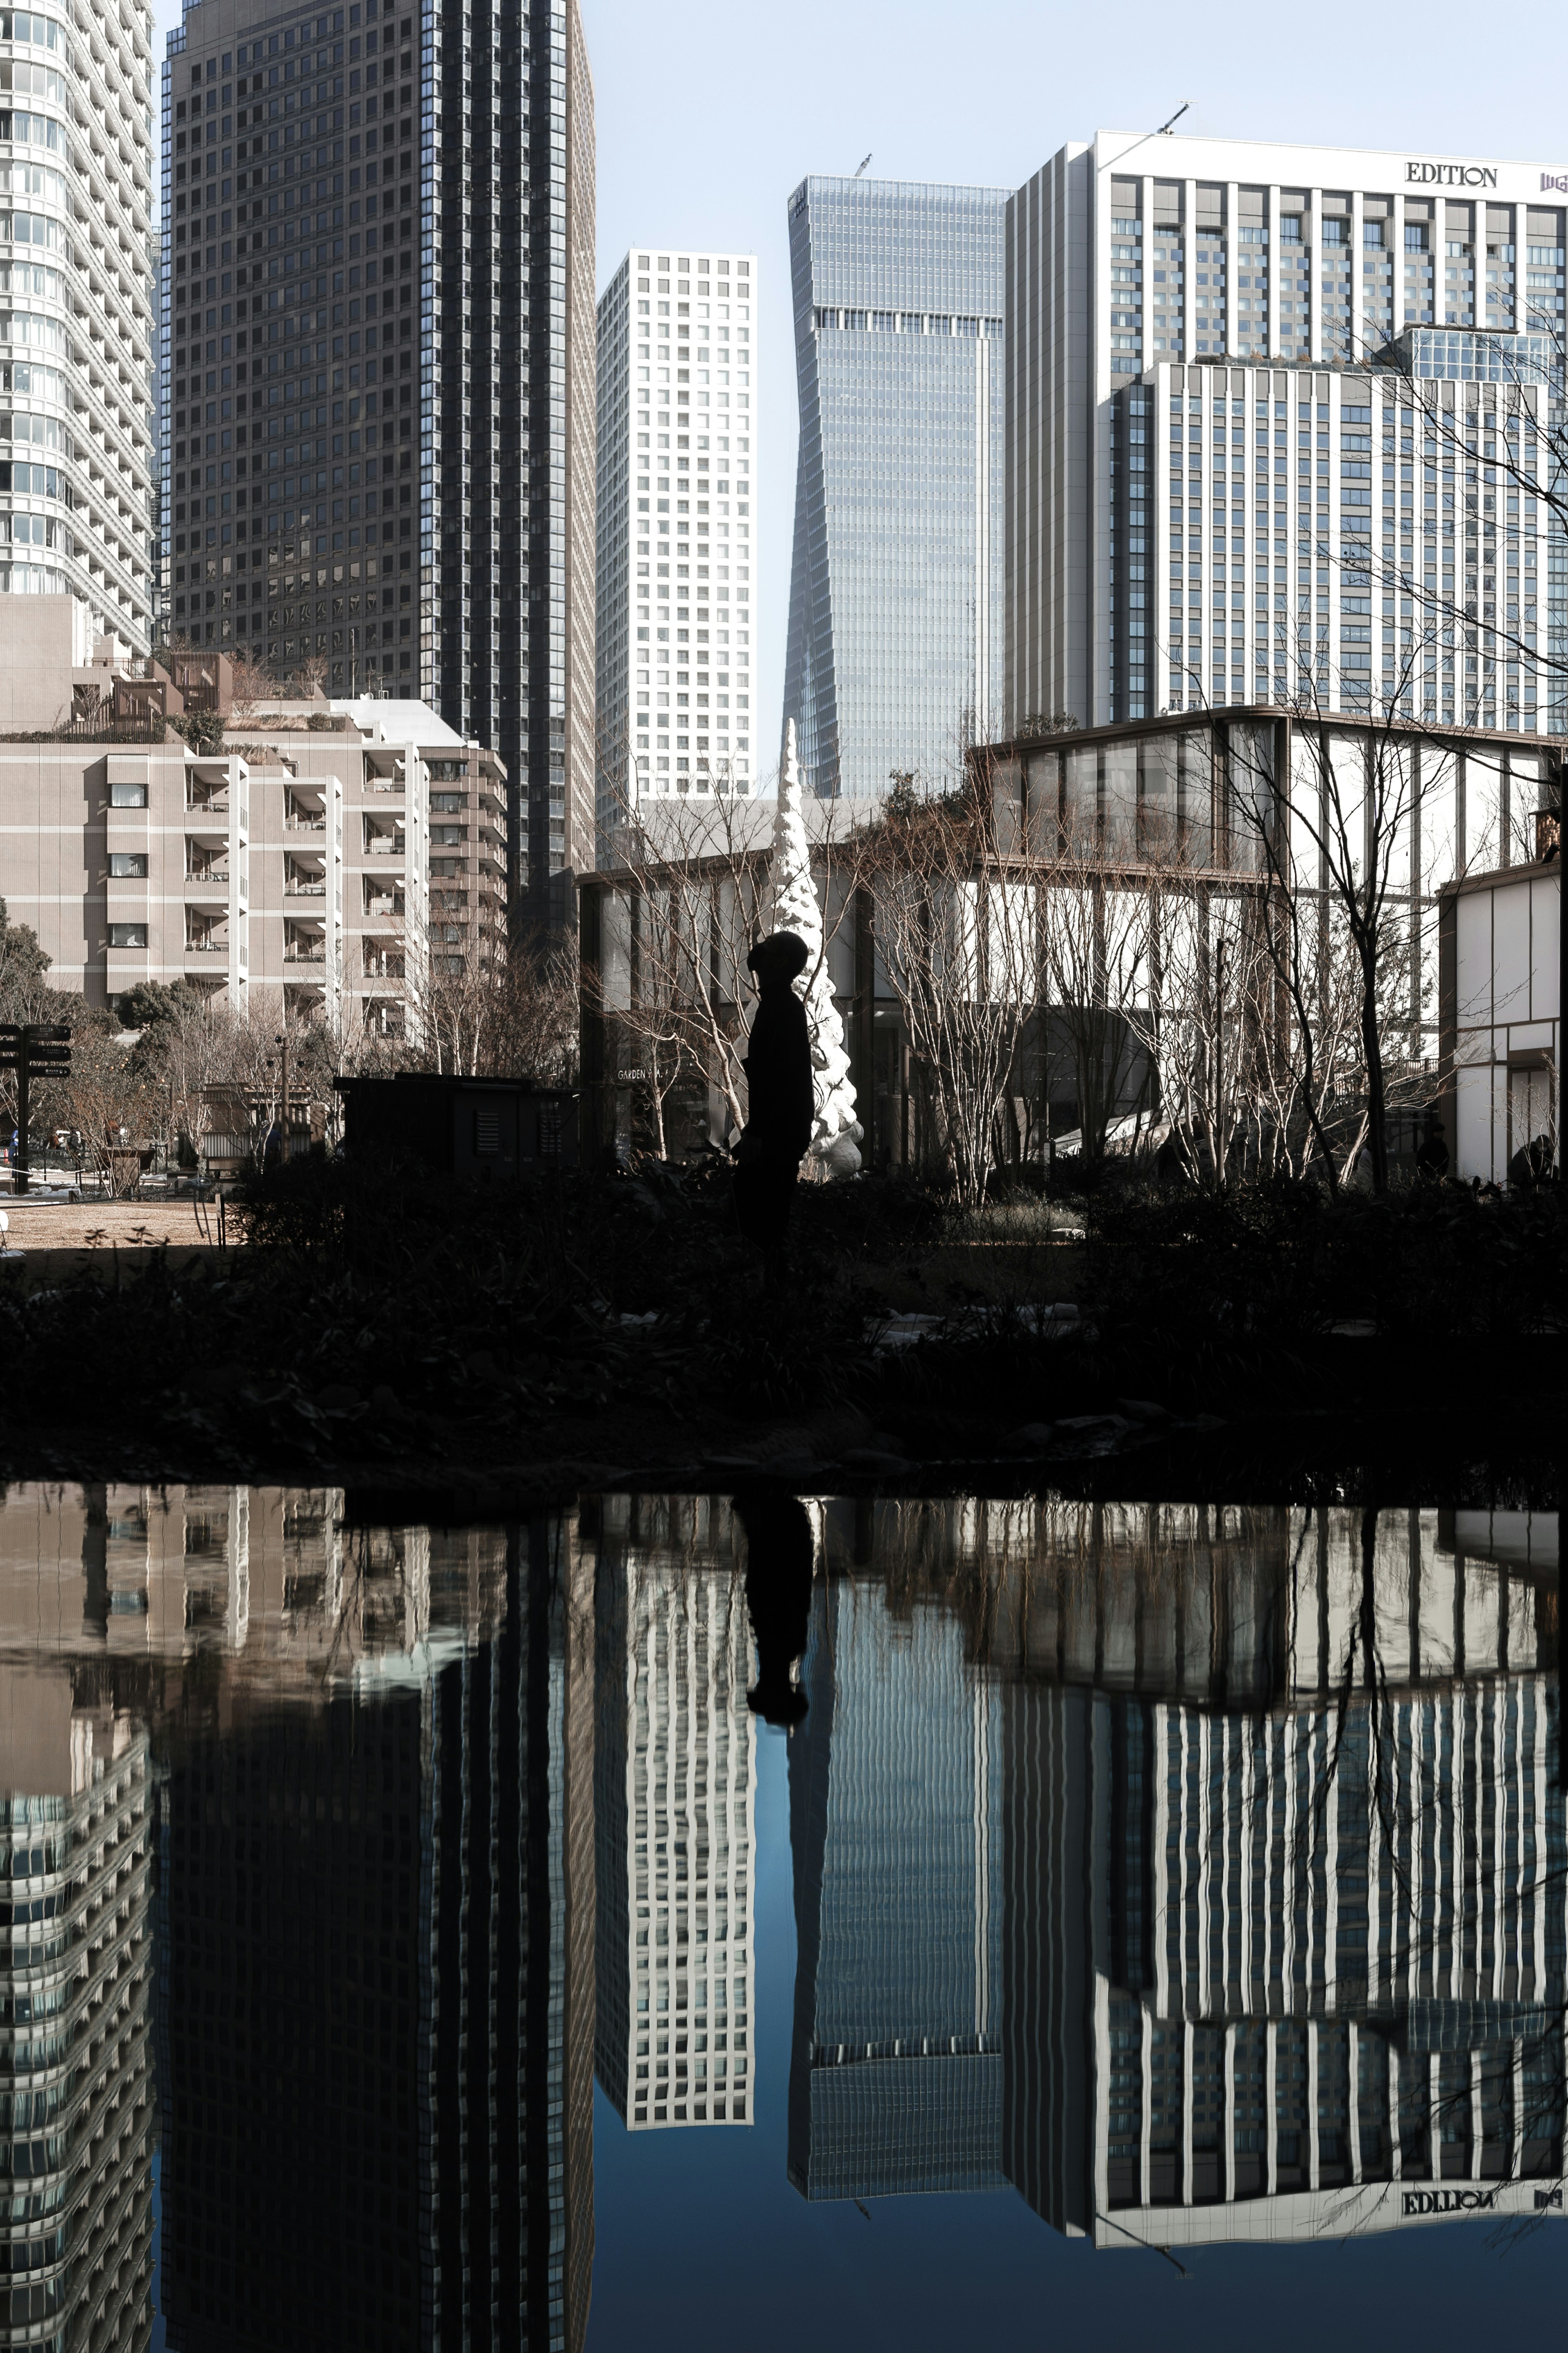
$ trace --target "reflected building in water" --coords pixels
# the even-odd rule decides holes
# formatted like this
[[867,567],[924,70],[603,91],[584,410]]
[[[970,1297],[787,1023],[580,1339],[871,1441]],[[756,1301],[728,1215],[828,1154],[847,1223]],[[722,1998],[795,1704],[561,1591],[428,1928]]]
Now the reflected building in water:
[[[61,1672],[121,1697],[110,1722],[139,1789],[146,1779],[149,1725],[162,1762],[157,2028],[163,2144],[161,2299],[173,2348],[310,2346],[580,2348],[585,2336],[593,2263],[593,1625],[591,1585],[561,1523],[512,1533],[358,1525],[341,1491],[19,1489],[0,1503],[0,1662],[25,1659],[30,1680],[9,1732],[49,1721],[41,1692]],[[146,2341],[152,2239],[146,1831],[110,1838],[113,1936],[141,1967],[124,1984],[99,1961],[84,2050],[68,2051],[76,2104],[97,2101],[114,2120],[107,2143],[58,2141],[70,2295],[31,2277],[57,2332],[25,2336],[60,2348]],[[31,1839],[43,1795],[13,1798],[14,1849]],[[48,2108],[49,2084],[16,2075],[14,2040],[6,2091]],[[13,1754],[10,1788],[31,1792],[37,1768]],[[127,2316],[103,2336],[109,2279]]]
[[715,1499],[604,1497],[589,1515],[597,1543],[597,1738],[595,1791],[598,1963],[597,2072],[605,2094],[630,2130],[755,2121],[754,1933],[756,1752],[747,1694],[752,1641],[729,1505]]
[[151,1830],[148,1739],[93,1686],[91,1673],[33,1662],[0,1662],[0,2345],[132,2353],[151,2341],[153,2251],[152,2194],[155,2109],[151,2042]]
[[1435,1514],[1168,1513],[1084,1515],[1073,1542],[1003,1578],[990,1620],[993,1656],[1005,1665],[1005,2166],[1030,2204],[1056,2226],[1107,2245],[1288,2239],[1396,2227],[1460,2212],[1548,2213],[1562,2175],[1565,1865],[1558,1725],[1554,1543],[1549,1580],[1510,1563],[1510,1532],[1464,1535]]
[[856,1570],[859,1525],[853,1506],[823,1509],[824,1570],[816,1588],[804,1675],[809,1712],[791,1736],[788,1782],[798,1953],[789,2095],[788,2178],[810,2200],[1002,2189],[1001,1830],[997,1694],[988,1681],[967,1671],[962,1623],[929,1596],[913,1599]]

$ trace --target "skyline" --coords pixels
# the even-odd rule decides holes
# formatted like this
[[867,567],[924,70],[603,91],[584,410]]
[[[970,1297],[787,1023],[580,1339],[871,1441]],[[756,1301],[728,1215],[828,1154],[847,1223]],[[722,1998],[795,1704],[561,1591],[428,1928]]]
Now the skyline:
[[[1336,5],[1314,21],[1314,43],[1258,48],[1255,16],[1229,4],[1209,12],[1201,89],[1192,41],[1167,14],[1141,0],[1120,16],[1112,52],[1086,18],[1045,17],[1013,0],[982,0],[967,12],[962,46],[947,38],[952,12],[932,5],[834,7],[808,0],[788,18],[746,21],[706,0],[688,10],[679,44],[668,43],[657,17],[621,0],[583,0],[583,18],[596,100],[598,288],[641,233],[759,255],[761,397],[778,422],[762,454],[757,500],[762,561],[755,608],[757,780],[764,783],[775,766],[780,738],[796,444],[794,338],[788,282],[787,198],[807,173],[850,174],[868,151],[875,178],[1019,186],[1063,143],[1107,125],[1159,125],[1187,100],[1179,134],[1380,149],[1428,157],[1492,160],[1554,159],[1545,100],[1521,116],[1518,80],[1470,55],[1470,18],[1445,0],[1423,17],[1427,38],[1413,51],[1394,24]],[[744,164],[718,179],[700,148],[661,154],[650,186],[650,148],[637,123],[731,110],[739,74],[770,96],[767,107],[749,111]],[[996,58],[1005,58],[1007,87],[1043,91],[1046,104],[996,116]],[[182,9],[161,0],[154,10],[156,59]],[[1338,33],[1353,34],[1358,76],[1347,77]]]

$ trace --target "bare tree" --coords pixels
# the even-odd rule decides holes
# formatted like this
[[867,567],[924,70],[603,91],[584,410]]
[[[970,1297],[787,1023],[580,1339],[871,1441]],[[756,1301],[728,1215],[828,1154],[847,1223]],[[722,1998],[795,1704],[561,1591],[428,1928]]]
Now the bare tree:
[[[1414,863],[1422,801],[1421,763],[1443,744],[1430,725],[1415,726],[1405,708],[1422,657],[1423,642],[1411,636],[1375,699],[1365,681],[1334,669],[1326,644],[1298,646],[1297,691],[1279,708],[1292,720],[1289,771],[1279,761],[1280,732],[1272,722],[1232,722],[1227,730],[1228,790],[1215,812],[1215,838],[1233,870],[1256,875],[1268,894],[1258,940],[1275,973],[1278,1019],[1287,1025],[1283,1054],[1278,1032],[1264,1068],[1312,1132],[1313,1156],[1333,1185],[1366,1150],[1373,1190],[1388,1189],[1390,1111],[1429,1094],[1435,1080],[1421,1053],[1420,881]],[[1360,1065],[1352,1085],[1345,1067],[1343,965],[1353,970]],[[1347,1121],[1356,1140],[1346,1151]]]
[[624,1044],[623,1065],[640,1073],[636,1082],[660,1157],[668,1153],[667,1106],[680,1084],[701,1085],[713,1098],[717,1118],[732,1131],[744,1126],[746,1015],[754,989],[744,960],[759,934],[767,875],[767,840],[758,803],[725,793],[646,800],[640,807],[622,805],[613,834],[612,866],[617,882],[607,917],[616,934],[594,984],[594,1009]]
[[1038,996],[1040,967],[1038,882],[1025,859],[1005,867],[999,857],[992,797],[982,776],[966,793],[921,800],[911,791],[896,792],[855,839],[857,881],[870,893],[882,965],[901,1012],[924,1099],[925,1145],[930,1156],[944,1165],[962,1205],[973,1209],[984,1201],[1025,1029]]
[[1151,952],[1162,870],[1138,860],[1134,845],[1106,841],[1092,825],[1064,825],[1054,849],[1046,854],[1037,870],[1044,1016],[1047,1040],[1063,1040],[1072,1066],[1083,1165],[1089,1172],[1100,1167],[1118,1122],[1131,1117],[1134,1142],[1152,1117],[1154,1075]]

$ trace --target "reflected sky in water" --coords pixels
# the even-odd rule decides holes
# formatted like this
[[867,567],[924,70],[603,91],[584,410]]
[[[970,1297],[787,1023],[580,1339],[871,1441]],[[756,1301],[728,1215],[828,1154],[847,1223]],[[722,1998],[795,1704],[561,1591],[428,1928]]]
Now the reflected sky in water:
[[339,1490],[20,1487],[0,1503],[0,2345],[89,2348],[684,2346],[723,2332],[760,2346],[905,2344],[1250,2341],[1265,2305],[1279,2345],[1415,2327],[1440,2343],[1491,2316],[1554,2323],[1563,2180],[1565,1852],[1559,1753],[1554,1516],[1026,1503],[604,1497],[514,1527],[395,1525]]

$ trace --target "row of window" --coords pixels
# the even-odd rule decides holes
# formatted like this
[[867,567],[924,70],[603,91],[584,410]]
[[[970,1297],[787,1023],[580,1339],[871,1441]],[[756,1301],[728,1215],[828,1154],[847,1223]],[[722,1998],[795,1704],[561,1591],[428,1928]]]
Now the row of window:
[[[1321,219],[1319,243],[1326,254],[1352,246],[1353,227],[1348,219],[1328,216]],[[1405,221],[1403,249],[1412,257],[1436,251],[1436,240],[1428,223]],[[1279,221],[1279,242],[1281,246],[1310,246],[1314,242],[1302,225],[1310,216],[1287,213]],[[1393,222],[1363,218],[1363,248],[1374,253],[1389,249]],[[1568,249],[1559,244],[1528,243],[1527,259],[1542,266],[1563,266]],[[1267,227],[1242,224],[1235,230],[1235,240],[1239,247],[1268,247],[1271,234]],[[1516,259],[1516,246],[1504,237],[1486,239],[1487,259],[1511,263]],[[1144,230],[1139,219],[1123,217],[1112,219],[1112,238],[1142,239]],[[1222,247],[1226,234],[1222,227],[1199,226],[1195,233],[1198,254],[1208,245]],[[1157,244],[1180,245],[1184,235],[1180,226],[1156,223],[1152,233]],[[1468,237],[1443,239],[1449,259],[1470,255],[1475,248]],[[1118,258],[1140,259],[1135,249]]]
[[878,311],[818,308],[816,316],[818,331],[871,332],[997,340],[1003,335],[1003,322],[999,319],[961,315],[916,313],[894,311]]
[[0,39],[63,50],[66,46],[65,27],[54,19],[38,12],[0,10]]

